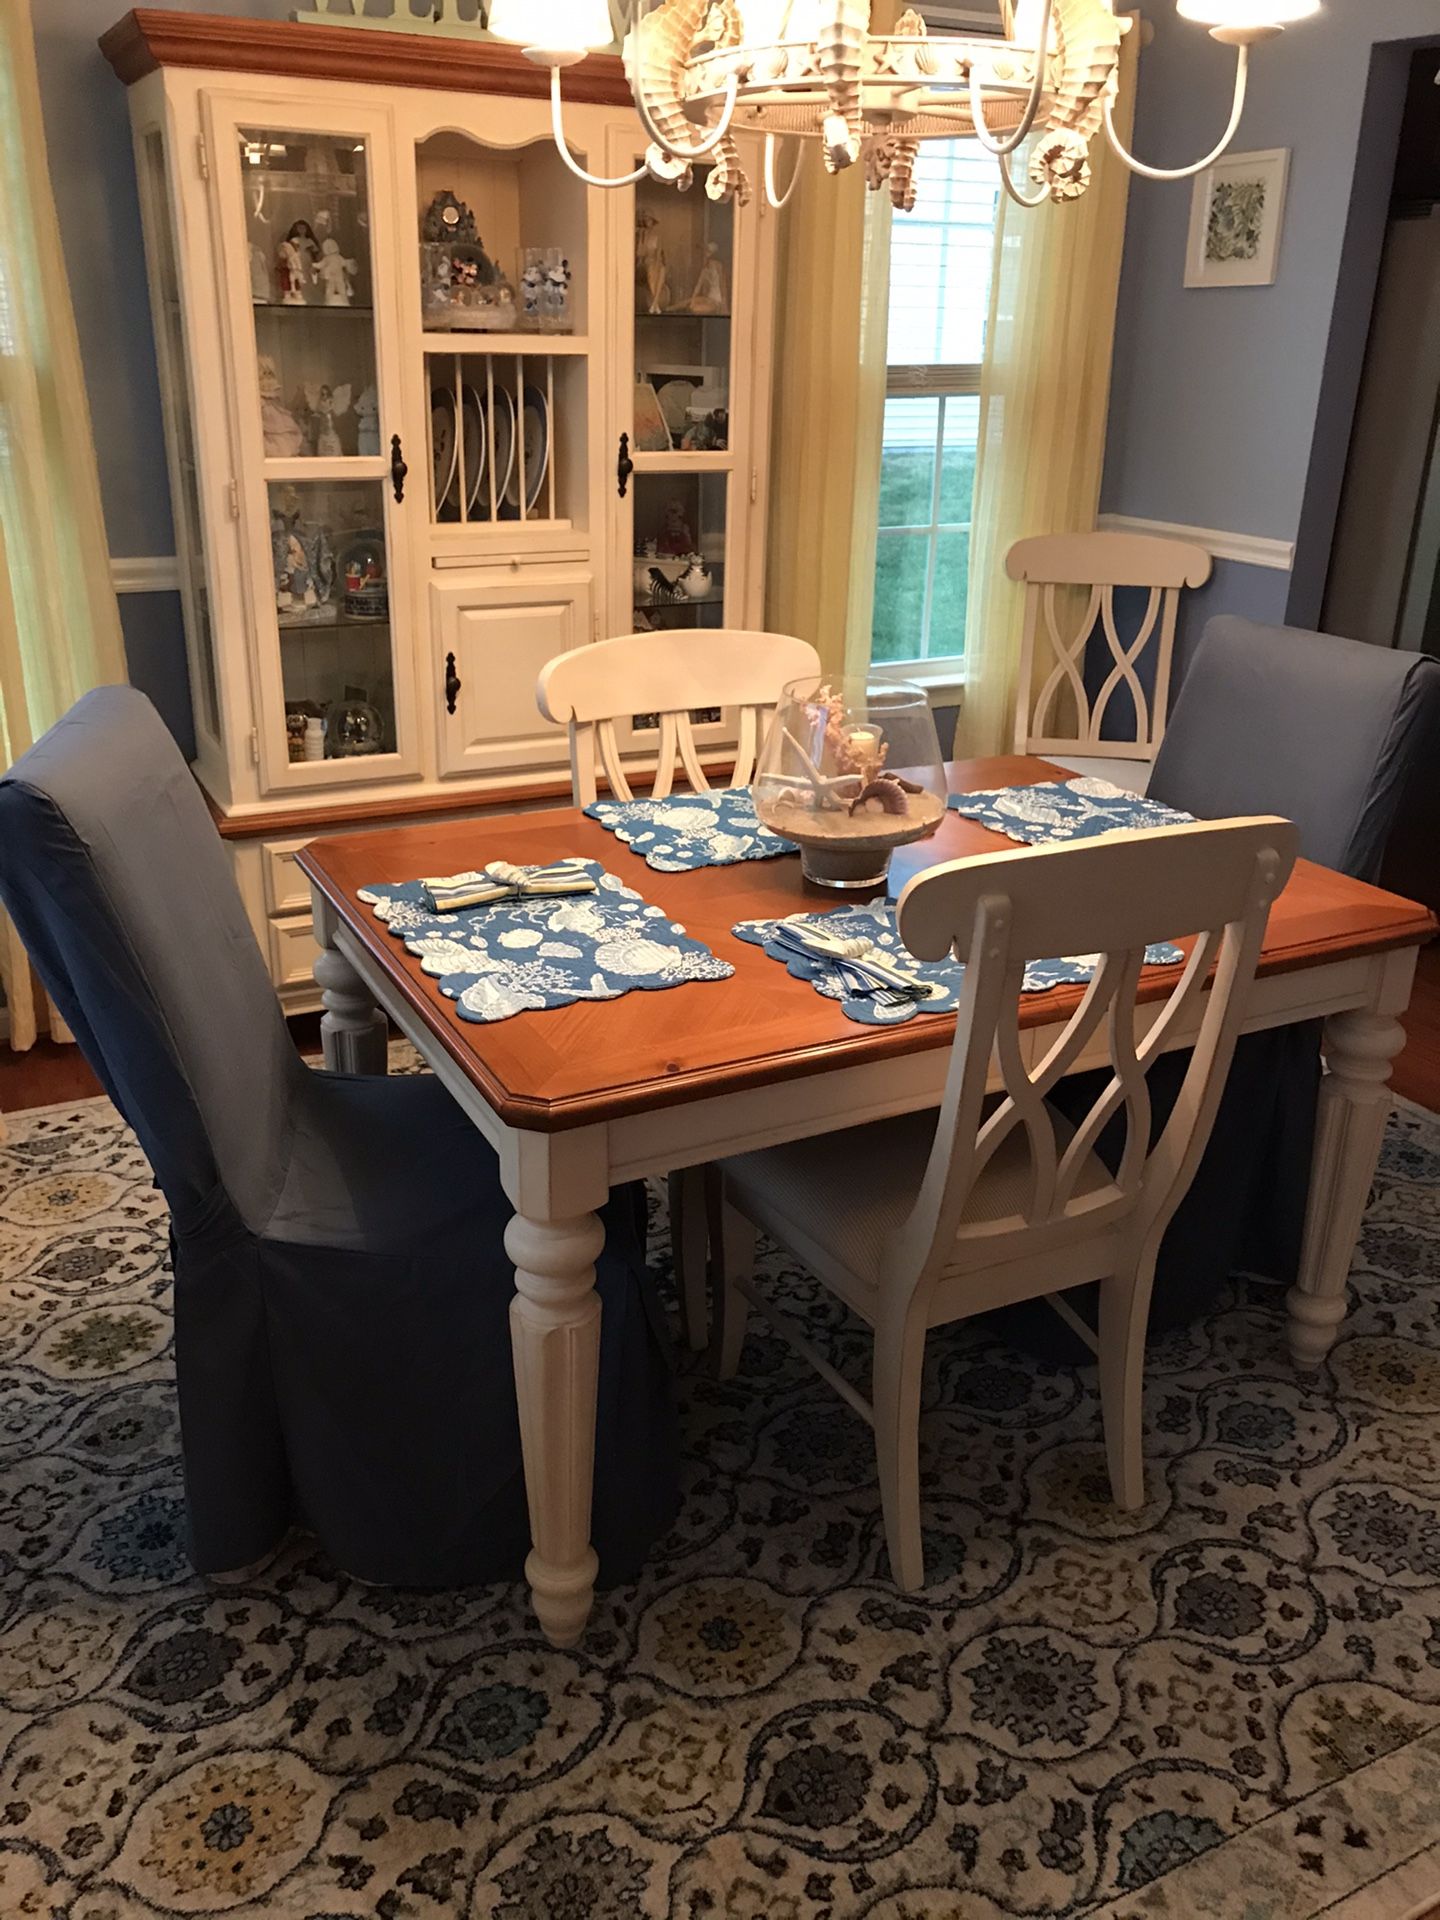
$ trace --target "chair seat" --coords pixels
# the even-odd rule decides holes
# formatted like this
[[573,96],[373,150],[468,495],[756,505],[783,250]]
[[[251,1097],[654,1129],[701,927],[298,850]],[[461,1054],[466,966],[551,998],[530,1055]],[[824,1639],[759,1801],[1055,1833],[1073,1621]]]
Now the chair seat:
[[1067,754],[1064,759],[1055,761],[1070,774],[1107,781],[1124,791],[1144,795],[1148,787],[1153,763],[1149,761],[1118,758],[1071,756]]
[[[905,1221],[916,1200],[934,1138],[938,1115],[932,1110],[729,1158],[722,1166],[730,1195],[756,1223],[786,1239],[796,1252],[815,1251],[871,1289],[878,1284],[887,1242]],[[979,1228],[1021,1213],[1028,1199],[1031,1164],[1026,1130],[1020,1125],[1006,1138],[971,1190],[961,1227]],[[1087,1155],[1076,1184],[1077,1197],[1097,1192],[1112,1184],[1110,1172],[1094,1154]],[[1058,1135],[1067,1133],[1067,1125],[1054,1115]]]

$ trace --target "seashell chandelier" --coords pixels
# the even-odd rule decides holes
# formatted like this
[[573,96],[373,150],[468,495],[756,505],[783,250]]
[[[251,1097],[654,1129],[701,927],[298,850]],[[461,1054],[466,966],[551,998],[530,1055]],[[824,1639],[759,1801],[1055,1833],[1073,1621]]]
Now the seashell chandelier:
[[[1113,11],[1112,0],[999,0],[1001,33],[931,33],[920,11],[906,10],[889,34],[870,33],[870,0],[632,0],[623,49],[628,81],[650,144],[642,166],[609,179],[591,174],[572,155],[563,132],[561,70],[615,39],[608,0],[490,0],[490,33],[523,46],[528,57],[551,70],[552,126],[562,159],[587,185],[623,188],[647,175],[688,185],[694,161],[707,160],[706,190],[713,199],[747,199],[752,191],[733,136],[740,130],[764,134],[764,191],[772,207],[784,206],[795,186],[802,147],[783,195],[777,187],[777,150],[782,139],[818,140],[829,173],[863,164],[871,189],[887,187],[896,206],[908,212],[915,204],[914,163],[920,140],[974,138],[997,158],[1006,192],[1023,206],[1076,199],[1090,183],[1090,146],[1101,130],[1126,166],[1149,179],[1178,180],[1203,172],[1230,147],[1244,109],[1251,47],[1319,10],[1321,0],[1176,0],[1177,12],[1236,49],[1237,67],[1231,118],[1215,150],[1188,167],[1156,169],[1127,151],[1113,123],[1121,42],[1134,20]],[[1026,141],[1031,142],[1021,184],[1012,165]]]

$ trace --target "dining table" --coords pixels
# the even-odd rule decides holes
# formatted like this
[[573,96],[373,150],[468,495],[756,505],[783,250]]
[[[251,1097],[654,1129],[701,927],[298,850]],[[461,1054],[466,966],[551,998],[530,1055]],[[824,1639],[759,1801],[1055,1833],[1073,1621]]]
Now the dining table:
[[[732,930],[740,922],[822,909],[855,899],[810,887],[796,857],[753,859],[673,873],[655,870],[579,809],[552,808],[368,829],[311,841],[297,856],[311,886],[326,1065],[338,1071],[384,1071],[387,1015],[494,1148],[513,1213],[504,1242],[516,1274],[511,1326],[532,1547],[525,1570],[537,1618],[553,1645],[575,1645],[590,1615],[597,1567],[590,1528],[601,1310],[593,1270],[604,1236],[597,1214],[615,1185],[707,1164],[742,1152],[939,1106],[955,1027],[954,1015],[923,1015],[895,1025],[862,1025]],[[1427,908],[1302,860],[1273,909],[1243,1030],[1322,1020],[1325,1064],[1300,1273],[1287,1297],[1289,1346],[1296,1366],[1322,1363],[1346,1316],[1346,1286],[1391,1104],[1389,1082],[1419,952],[1437,928]],[[370,886],[475,869],[495,861],[542,866],[570,856],[596,860],[734,967],[731,977],[523,1013],[484,1025],[466,1020],[360,896]],[[1009,849],[1014,843],[950,811],[932,837],[892,856],[891,891],[929,865]],[[950,791],[974,792],[1066,778],[1064,770],[1033,757],[1007,756],[949,764]],[[1077,1007],[1085,988],[1069,984],[1022,997],[1021,1041],[1038,1063]],[[1140,975],[1137,1022],[1162,1009],[1174,980],[1157,966]],[[1167,1047],[1192,1043],[1200,1012],[1164,1036]]]

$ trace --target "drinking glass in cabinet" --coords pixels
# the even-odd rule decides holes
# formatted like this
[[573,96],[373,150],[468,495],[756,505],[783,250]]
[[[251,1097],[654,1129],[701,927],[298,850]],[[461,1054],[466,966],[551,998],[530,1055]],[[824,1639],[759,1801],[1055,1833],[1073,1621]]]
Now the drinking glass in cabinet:
[[271,484],[270,491],[272,554],[289,758],[294,761],[355,757],[395,751],[394,672],[382,485],[378,482],[308,482]]
[[639,452],[714,452],[728,449],[731,364],[731,311],[734,263],[734,213],[731,204],[711,202],[700,184],[683,196],[674,188],[648,179],[636,191],[635,280],[636,390],[634,444]]
[[369,196],[365,143],[336,136],[246,128],[239,133],[264,452],[271,459],[373,456],[380,454],[373,323]]
[[633,623],[635,631],[718,628],[725,624],[726,522],[728,476],[719,473],[639,475],[634,478],[634,574]]

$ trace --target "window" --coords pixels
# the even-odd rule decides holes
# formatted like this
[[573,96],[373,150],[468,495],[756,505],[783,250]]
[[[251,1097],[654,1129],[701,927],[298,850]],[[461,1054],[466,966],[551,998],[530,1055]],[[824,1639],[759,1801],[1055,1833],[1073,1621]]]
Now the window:
[[917,167],[916,212],[894,216],[891,251],[887,394],[883,434],[872,649],[875,664],[954,661],[963,651],[968,582],[969,542],[978,431],[980,374],[990,293],[992,251],[999,187],[995,161],[973,142],[923,142]]

